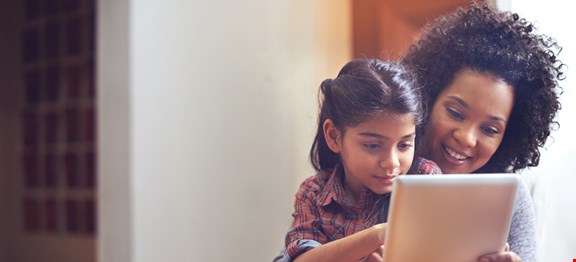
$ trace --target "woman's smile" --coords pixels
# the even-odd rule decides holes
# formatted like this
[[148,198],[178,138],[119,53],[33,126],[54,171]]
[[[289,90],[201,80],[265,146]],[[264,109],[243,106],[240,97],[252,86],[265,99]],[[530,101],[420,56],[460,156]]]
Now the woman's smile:
[[448,158],[457,161],[463,161],[471,158],[470,156],[466,155],[463,153],[459,153],[449,147],[445,145],[443,145],[445,151],[448,155]]

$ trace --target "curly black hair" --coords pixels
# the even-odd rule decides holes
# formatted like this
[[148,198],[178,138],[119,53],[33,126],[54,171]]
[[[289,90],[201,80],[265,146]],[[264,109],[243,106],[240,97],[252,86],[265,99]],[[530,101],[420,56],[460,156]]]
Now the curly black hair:
[[423,86],[425,112],[430,112],[439,93],[451,83],[457,73],[464,69],[470,69],[495,75],[514,88],[515,101],[502,142],[490,160],[481,168],[475,171],[479,173],[512,172],[528,167],[538,166],[540,158],[540,147],[543,147],[552,130],[559,128],[559,124],[554,118],[561,106],[559,99],[562,89],[557,82],[564,79],[564,64],[557,58],[562,49],[553,38],[536,32],[534,25],[515,13],[500,11],[486,3],[472,3],[472,4],[440,18],[425,27],[419,41],[412,45],[403,59],[403,63],[415,71],[418,82]]

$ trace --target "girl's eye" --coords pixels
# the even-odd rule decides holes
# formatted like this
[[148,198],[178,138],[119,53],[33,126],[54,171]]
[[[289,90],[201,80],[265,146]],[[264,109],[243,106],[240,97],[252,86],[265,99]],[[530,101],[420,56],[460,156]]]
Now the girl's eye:
[[375,150],[380,148],[381,147],[380,144],[376,143],[366,143],[368,144],[364,144],[364,147],[369,150]]
[[464,119],[463,115],[455,109],[450,107],[446,107],[446,109],[449,115],[453,118],[460,121]]
[[498,129],[494,127],[490,126],[482,126],[481,128],[484,133],[488,135],[495,135],[500,133]]

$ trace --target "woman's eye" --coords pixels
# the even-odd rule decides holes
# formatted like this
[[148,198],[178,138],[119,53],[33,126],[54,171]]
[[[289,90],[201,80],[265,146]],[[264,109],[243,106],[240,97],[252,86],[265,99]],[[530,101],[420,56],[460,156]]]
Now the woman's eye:
[[462,114],[453,108],[449,107],[446,107],[446,109],[449,115],[453,118],[457,120],[463,120],[464,118]]
[[498,129],[490,126],[484,126],[481,128],[483,132],[489,135],[493,135],[498,134],[500,133]]

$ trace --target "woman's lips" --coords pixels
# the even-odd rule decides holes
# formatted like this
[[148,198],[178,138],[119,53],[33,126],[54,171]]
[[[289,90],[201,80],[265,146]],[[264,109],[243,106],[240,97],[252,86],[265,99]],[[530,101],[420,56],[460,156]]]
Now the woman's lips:
[[444,158],[449,162],[458,165],[464,164],[467,160],[471,159],[471,157],[462,153],[460,153],[445,145],[443,145],[444,153]]

